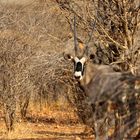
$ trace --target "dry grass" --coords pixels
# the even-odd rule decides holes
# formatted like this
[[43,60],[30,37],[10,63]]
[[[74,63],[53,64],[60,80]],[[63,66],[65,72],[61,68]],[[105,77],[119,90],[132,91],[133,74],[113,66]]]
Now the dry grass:
[[[0,68],[1,78],[0,82],[1,104],[1,128],[0,134],[2,139],[15,139],[32,138],[73,139],[79,137],[85,126],[80,124],[79,124],[77,115],[75,114],[74,99],[75,86],[71,77],[71,65],[68,67],[63,59],[62,54],[65,45],[64,41],[68,39],[70,31],[68,27],[69,26],[59,8],[53,1],[51,1],[44,3],[37,1],[29,5],[15,5],[14,3],[6,4],[2,3],[0,6],[0,15],[1,19],[0,24],[0,42],[1,46],[0,53]],[[15,130],[13,132],[7,133],[6,126],[3,122],[5,117],[9,130],[13,122]],[[22,117],[26,117],[24,121],[23,121]],[[8,118],[11,118],[10,123]],[[4,81],[6,82],[4,86]]]
[[[0,7],[0,106],[0,116],[0,139],[25,139],[29,138],[48,139],[60,139],[81,140],[79,139],[88,140],[93,139],[93,137],[80,132],[84,132],[85,126],[80,122],[87,120],[91,111],[91,107],[84,103],[85,95],[73,78],[72,73],[72,65],[63,59],[62,53],[69,48],[73,44],[71,31],[69,23],[67,22],[67,18],[69,11],[63,11],[58,5],[55,0],[34,0],[34,3],[24,0],[21,2],[16,4],[11,1],[9,4],[1,2]],[[15,129],[13,132],[7,133],[6,126],[3,118],[7,119],[8,117],[15,118],[10,122],[14,122]],[[85,23],[80,22],[81,26],[78,30],[81,34],[82,38],[86,39],[88,29]],[[81,6],[85,3],[80,2]],[[74,113],[78,111],[78,114]]]

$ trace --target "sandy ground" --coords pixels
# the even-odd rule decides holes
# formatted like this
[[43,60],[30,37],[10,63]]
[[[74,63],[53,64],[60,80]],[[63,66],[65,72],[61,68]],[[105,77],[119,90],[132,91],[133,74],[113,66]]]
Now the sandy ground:
[[58,111],[60,112],[55,113],[49,112],[49,114],[47,116],[44,114],[39,116],[35,114],[30,115],[24,120],[16,119],[19,121],[16,121],[15,125],[15,129],[13,132],[7,133],[5,125],[4,120],[1,116],[0,121],[0,140],[6,140],[10,139],[15,140],[93,140],[93,135],[87,131],[85,133],[85,130],[86,126],[77,121],[77,117],[76,119],[73,115],[66,112],[65,113]]
[[47,123],[35,122],[37,123],[29,122],[25,122],[17,123],[16,126],[16,130],[8,134],[5,130],[4,122],[2,120],[0,123],[0,139],[2,140],[6,139],[27,140],[33,139],[32,140],[36,139],[34,140],[91,140],[93,139],[92,135],[87,134],[85,133],[81,133],[84,131],[85,127],[84,125],[76,124],[71,125],[67,124],[60,124],[45,122]]

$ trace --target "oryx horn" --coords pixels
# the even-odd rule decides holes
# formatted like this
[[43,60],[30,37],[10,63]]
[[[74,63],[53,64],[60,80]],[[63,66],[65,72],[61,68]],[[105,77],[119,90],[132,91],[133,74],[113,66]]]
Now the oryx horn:
[[77,38],[76,25],[76,15],[74,13],[74,31],[73,29],[74,35],[74,43],[75,55],[77,55],[78,48],[77,47]]

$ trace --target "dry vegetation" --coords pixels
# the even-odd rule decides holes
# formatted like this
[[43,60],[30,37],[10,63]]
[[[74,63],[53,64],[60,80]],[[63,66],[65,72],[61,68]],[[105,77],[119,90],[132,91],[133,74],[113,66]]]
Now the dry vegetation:
[[[140,3],[136,0],[117,0],[112,1],[108,0],[87,0],[74,0],[70,1],[66,0],[35,0],[34,2],[23,4],[25,5],[9,3],[11,4],[0,3],[0,8],[0,119],[0,138],[19,139],[27,138],[62,139],[93,139],[93,136],[89,136],[83,133],[85,126],[81,123],[91,117],[89,115],[92,109],[89,105],[84,103],[85,95],[73,78],[72,73],[72,67],[70,63],[65,61],[62,56],[64,50],[69,49],[73,43],[71,27],[72,27],[73,14],[76,14],[77,20],[78,35],[83,42],[91,47],[96,47],[96,58],[95,63],[113,65],[115,70],[120,71],[130,71],[135,75],[139,75],[140,55],[140,37],[140,13],[139,15]],[[139,95],[138,95],[136,112],[139,119],[138,109],[139,107]],[[6,131],[14,130],[11,134]],[[89,38],[92,32],[92,36],[89,43]]]
[[[70,121],[70,116],[74,115],[76,120],[76,116],[68,101],[69,99],[67,93],[72,91],[74,85],[71,79],[68,78],[71,72],[66,65],[64,67],[64,61],[62,57],[62,49],[64,45],[63,41],[66,39],[70,31],[66,29],[68,29],[68,25],[63,17],[63,15],[56,4],[52,2],[44,3],[36,1],[32,4],[26,5],[16,5],[14,4],[6,5],[2,3],[0,6],[0,18],[1,16],[0,25],[0,42],[1,46],[0,53],[0,93],[1,108],[2,112],[1,117],[5,119],[6,125],[2,130],[6,131],[6,129],[11,130],[19,122],[24,118],[29,118],[37,120],[42,117],[41,114],[44,114],[46,118],[46,122],[52,119],[58,120],[64,122],[66,118]],[[19,123],[20,126],[22,130],[25,127]],[[66,114],[71,114],[65,116],[64,111],[62,110],[66,110]],[[47,110],[43,111],[43,107],[47,108]],[[58,113],[51,113],[55,111]],[[57,119],[61,117],[61,120]],[[26,138],[26,135],[22,136]]]

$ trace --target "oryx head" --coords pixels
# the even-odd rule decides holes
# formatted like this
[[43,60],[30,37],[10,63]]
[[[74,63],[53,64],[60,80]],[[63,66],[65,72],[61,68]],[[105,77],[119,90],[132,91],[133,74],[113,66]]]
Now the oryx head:
[[80,48],[81,44],[79,44],[79,41],[76,50],[75,48],[75,53],[72,54],[68,53],[64,53],[64,58],[67,60],[69,60],[73,62],[74,66],[74,77],[78,80],[82,80],[85,73],[85,69],[87,64],[88,63],[94,58],[94,54],[88,54],[88,47],[86,46],[82,46],[84,47]]
[[71,55],[71,53],[64,53],[64,58],[68,60],[71,60],[73,62],[74,66],[74,77],[78,80],[82,80],[84,75],[86,63],[90,60],[94,58],[94,54],[89,54],[89,47],[78,38],[77,39],[76,30],[76,25],[75,16],[74,19],[74,51]]

